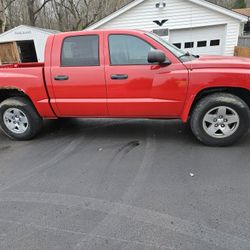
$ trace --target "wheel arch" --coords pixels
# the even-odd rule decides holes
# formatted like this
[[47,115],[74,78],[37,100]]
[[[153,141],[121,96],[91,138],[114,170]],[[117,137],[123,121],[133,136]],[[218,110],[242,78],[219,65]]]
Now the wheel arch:
[[203,98],[212,94],[217,93],[227,93],[232,94],[241,98],[248,106],[250,110],[250,90],[244,88],[238,87],[210,87],[212,88],[207,88],[203,89],[196,94],[197,95],[192,95],[188,101],[187,100],[186,105],[182,114],[181,119],[184,121],[182,122],[187,122],[196,104]]
[[[33,138],[40,130],[42,126],[42,118],[37,111],[37,110],[29,96],[25,94],[22,90],[15,88],[8,88],[0,88],[0,102],[1,106],[0,111],[0,126],[3,132],[9,137],[16,140],[29,140]],[[26,116],[26,121],[21,120],[20,114],[14,118],[9,118],[7,120],[12,119],[6,123],[12,123],[12,125],[16,126],[15,130],[13,130],[6,124],[4,117],[5,112],[9,109],[16,109],[23,113],[22,118]],[[24,127],[24,123],[27,124],[25,130],[20,130],[20,125],[21,123]]]
[[7,99],[14,97],[22,97],[28,100],[35,109],[36,111],[36,108],[31,99],[23,90],[16,87],[11,87],[11,86],[9,87],[0,87],[0,103],[1,103]]

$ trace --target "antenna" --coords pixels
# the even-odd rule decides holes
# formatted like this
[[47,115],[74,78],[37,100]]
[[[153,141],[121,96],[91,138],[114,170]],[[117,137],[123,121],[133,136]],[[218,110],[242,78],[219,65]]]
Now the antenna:
[[164,0],[160,0],[157,4],[156,2],[156,8],[165,8],[166,6],[166,2]]

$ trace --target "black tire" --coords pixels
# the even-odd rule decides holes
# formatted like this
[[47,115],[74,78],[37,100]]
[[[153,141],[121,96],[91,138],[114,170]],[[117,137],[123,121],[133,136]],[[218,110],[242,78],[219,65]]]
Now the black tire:
[[[37,112],[33,105],[27,98],[21,97],[15,97],[7,99],[0,104],[0,125],[3,131],[6,135],[12,139],[19,140],[29,140],[35,137],[40,130],[42,126],[42,119]],[[27,119],[27,123],[25,123],[26,129],[24,132],[19,133],[11,131],[6,125],[4,121],[4,117],[5,111],[6,111],[11,109],[15,109],[19,110],[25,115]]]
[[[250,111],[248,106],[243,100],[236,96],[231,94],[223,93],[217,93],[208,96],[199,101],[194,108],[191,115],[190,119],[190,123],[191,129],[196,138],[200,141],[206,145],[211,146],[228,146],[233,144],[236,142],[248,132],[250,123]],[[209,114],[209,111],[217,108],[218,107],[227,107],[230,111],[230,109],[236,112],[237,117],[239,118],[239,122],[235,126],[232,134],[222,138],[221,139],[219,134],[218,137],[212,136],[206,132],[206,126],[204,129],[204,124],[207,124],[203,120],[206,114]],[[222,120],[222,124],[218,127],[225,126]],[[223,133],[221,129],[217,130],[222,133]],[[214,126],[218,126],[217,122]],[[209,122],[207,126],[210,126]]]

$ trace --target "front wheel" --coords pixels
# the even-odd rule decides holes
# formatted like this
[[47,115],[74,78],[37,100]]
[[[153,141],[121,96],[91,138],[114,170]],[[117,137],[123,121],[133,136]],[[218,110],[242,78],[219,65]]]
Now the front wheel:
[[40,129],[42,124],[42,120],[33,106],[32,103],[25,98],[21,97],[16,97],[14,98],[10,98],[4,101],[0,105],[0,125],[5,134],[11,138],[17,140],[30,140],[38,133]]
[[238,97],[231,94],[218,93],[206,97],[199,102],[195,107],[191,115],[190,123],[193,133],[196,137],[199,140],[203,143],[210,146],[226,146],[231,145],[237,141],[246,134],[249,128],[250,122],[250,113],[249,108],[245,102]]

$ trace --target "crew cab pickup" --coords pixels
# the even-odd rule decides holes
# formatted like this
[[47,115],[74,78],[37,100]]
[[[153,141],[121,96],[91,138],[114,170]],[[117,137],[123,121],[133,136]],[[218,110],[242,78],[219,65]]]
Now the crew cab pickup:
[[216,56],[197,56],[180,50],[156,35],[148,32],[131,30],[97,30],[93,31],[70,32],[52,35],[48,38],[45,50],[45,63],[12,64],[0,67],[0,126],[7,136],[17,140],[27,140],[33,138],[41,128],[43,119],[53,119],[65,117],[79,117],[127,118],[180,119],[185,123],[189,122],[192,130],[197,139],[205,144],[213,146],[224,146],[232,144],[248,132],[250,121],[250,59],[243,58]]

